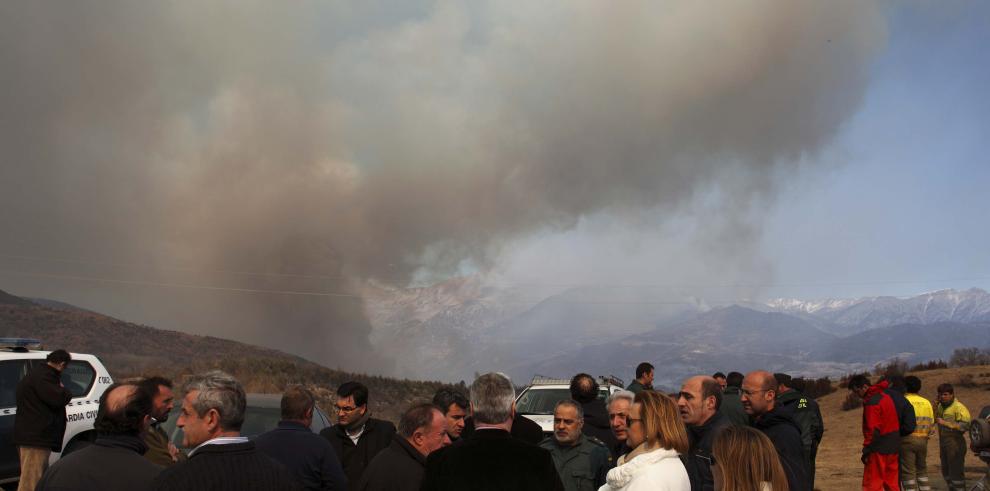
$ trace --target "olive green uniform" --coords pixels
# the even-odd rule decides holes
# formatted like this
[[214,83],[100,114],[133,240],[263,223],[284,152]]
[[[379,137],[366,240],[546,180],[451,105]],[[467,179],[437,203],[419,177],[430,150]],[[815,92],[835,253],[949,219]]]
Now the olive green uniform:
[[582,434],[576,445],[566,447],[559,444],[552,436],[545,439],[538,446],[550,451],[555,466],[566,491],[595,491],[605,484],[606,473],[614,466],[613,457],[604,443],[597,439]]
[[935,417],[943,419],[944,423],[938,425],[940,456],[943,476],[950,490],[965,490],[964,469],[964,460],[967,447],[964,435],[968,431],[971,419],[968,409],[955,398],[947,407],[941,403],[937,405]]

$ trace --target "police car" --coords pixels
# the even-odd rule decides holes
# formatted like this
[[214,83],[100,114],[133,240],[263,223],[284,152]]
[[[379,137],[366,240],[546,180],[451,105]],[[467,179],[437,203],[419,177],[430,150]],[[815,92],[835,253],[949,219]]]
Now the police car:
[[[521,415],[539,424],[545,435],[553,434],[553,411],[558,401],[571,398],[570,389],[570,380],[535,376],[532,380],[530,385],[523,390],[516,399],[516,412]],[[597,380],[599,387],[599,399],[605,400],[613,393],[623,389],[624,385],[622,380],[614,376],[599,376]]]
[[[13,338],[0,338],[0,484],[17,482],[20,472],[17,447],[12,441],[14,422],[16,411],[16,389],[20,380],[31,370],[46,363],[46,356],[51,352],[41,350],[41,341],[35,339]],[[94,422],[96,418],[100,396],[113,381],[107,370],[95,355],[71,353],[71,359],[62,374],[62,384],[69,390],[73,397],[65,409],[67,422],[62,453],[51,453],[50,463],[57,461],[61,456],[83,447],[95,440]]]

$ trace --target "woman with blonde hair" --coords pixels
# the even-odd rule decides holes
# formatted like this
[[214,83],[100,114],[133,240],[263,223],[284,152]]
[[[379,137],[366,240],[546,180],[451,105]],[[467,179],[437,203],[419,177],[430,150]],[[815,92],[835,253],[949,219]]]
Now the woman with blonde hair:
[[713,473],[716,491],[788,491],[788,484],[785,472],[775,449],[768,437],[761,432],[751,427],[729,426],[720,431],[715,437],[712,446]]
[[637,394],[627,416],[627,444],[632,450],[618,460],[617,466],[608,472],[605,483],[598,491],[690,491],[691,486],[687,472],[678,455],[688,453],[689,440],[676,403],[669,397],[653,391],[643,391]]

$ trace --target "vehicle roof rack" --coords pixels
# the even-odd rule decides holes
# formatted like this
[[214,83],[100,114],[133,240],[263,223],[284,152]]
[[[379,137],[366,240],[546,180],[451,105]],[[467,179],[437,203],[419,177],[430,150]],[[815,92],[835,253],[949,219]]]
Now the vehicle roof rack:
[[40,349],[42,343],[39,339],[27,338],[5,337],[7,338],[0,338],[0,349],[5,349],[17,352],[27,352],[30,348]]

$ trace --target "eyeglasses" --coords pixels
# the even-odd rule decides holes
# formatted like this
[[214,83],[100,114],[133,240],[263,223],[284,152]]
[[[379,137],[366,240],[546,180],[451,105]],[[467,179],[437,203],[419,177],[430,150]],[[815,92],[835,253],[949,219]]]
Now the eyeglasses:
[[334,407],[337,413],[349,413],[353,412],[357,410],[357,407],[343,407],[337,406],[335,405]]
[[641,422],[643,418],[632,418],[627,415],[625,419],[626,423],[626,426],[629,427],[631,426],[633,422]]

